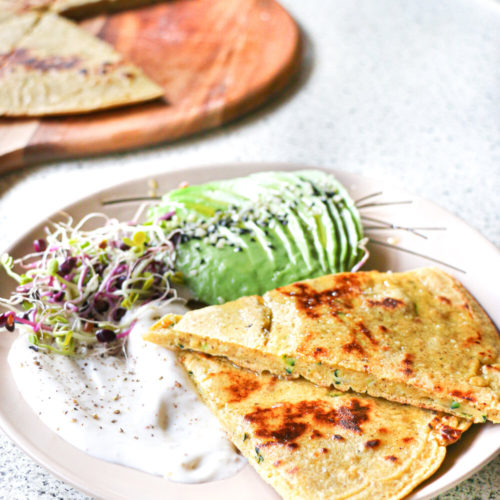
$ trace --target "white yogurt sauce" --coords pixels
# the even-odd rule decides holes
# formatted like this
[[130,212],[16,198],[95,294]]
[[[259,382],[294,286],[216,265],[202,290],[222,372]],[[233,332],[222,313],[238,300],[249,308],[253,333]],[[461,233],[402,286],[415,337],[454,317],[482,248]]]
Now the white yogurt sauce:
[[[17,385],[24,398],[47,426],[71,444],[95,457],[163,476],[174,481],[192,483],[222,479],[237,473],[246,462],[237,452],[225,435],[216,418],[200,400],[186,373],[178,363],[174,353],[144,341],[141,336],[153,322],[167,312],[158,308],[144,306],[135,313],[138,320],[128,339],[127,358],[111,356],[76,359],[30,350],[27,335],[21,335],[14,341],[7,358]],[[185,313],[185,307],[169,303],[168,312]]]

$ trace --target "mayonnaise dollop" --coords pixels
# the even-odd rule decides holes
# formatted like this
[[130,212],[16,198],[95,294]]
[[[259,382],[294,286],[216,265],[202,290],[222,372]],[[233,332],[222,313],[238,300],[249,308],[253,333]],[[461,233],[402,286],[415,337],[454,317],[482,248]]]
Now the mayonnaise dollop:
[[29,348],[28,335],[21,334],[12,345],[7,358],[18,388],[26,401],[39,416],[43,423],[71,444],[95,457],[165,477],[173,481],[191,483],[219,480],[236,474],[246,462],[226,437],[216,418],[200,400],[187,375],[172,352],[144,341],[142,335],[150,325],[167,312],[184,313],[187,309],[179,303],[160,307],[151,305],[142,307],[133,313],[138,320],[128,338],[126,356],[90,356],[84,359],[74,359],[59,355],[36,352]]

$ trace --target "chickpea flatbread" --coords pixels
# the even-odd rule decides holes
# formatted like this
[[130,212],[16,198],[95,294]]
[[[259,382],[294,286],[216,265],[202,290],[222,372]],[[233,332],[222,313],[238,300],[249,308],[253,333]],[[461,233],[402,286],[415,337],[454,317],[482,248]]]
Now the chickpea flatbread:
[[112,12],[131,8],[144,6],[159,2],[161,0],[0,0],[0,17],[2,12],[7,10],[17,12],[38,11],[42,12],[47,11],[55,12],[65,16],[79,18],[97,15],[104,12]]
[[53,2],[53,0],[0,0],[0,17],[8,12],[13,13],[23,13],[31,11],[43,11],[49,8]]
[[445,457],[447,445],[457,440],[470,423],[458,418],[365,396],[354,395],[315,386],[306,380],[280,380],[270,375],[259,375],[235,366],[218,358],[191,353],[182,353],[181,359],[205,402],[217,416],[233,441],[265,481],[271,484],[285,500],[300,499],[398,499],[403,497],[436,471]]
[[189,349],[226,357],[240,366],[261,372],[267,371],[280,376],[303,377],[319,385],[364,393],[394,401],[453,414],[478,422],[491,421],[500,423],[500,339],[497,331],[485,312],[457,280],[437,269],[425,268],[402,273],[359,272],[330,275],[285,286],[259,296],[244,297],[235,301],[190,312],[183,317],[168,316],[159,321],[145,336],[147,340],[175,349]]
[[114,12],[137,7],[146,6],[154,3],[158,3],[161,0],[53,0],[51,3],[51,10],[72,18],[79,18],[97,15],[103,13]]
[[88,112],[155,99],[163,94],[162,89],[150,80],[135,66],[125,61],[113,48],[84,31],[74,24],[54,14],[47,13],[42,15],[29,32],[3,57],[0,68],[0,116],[33,116]]

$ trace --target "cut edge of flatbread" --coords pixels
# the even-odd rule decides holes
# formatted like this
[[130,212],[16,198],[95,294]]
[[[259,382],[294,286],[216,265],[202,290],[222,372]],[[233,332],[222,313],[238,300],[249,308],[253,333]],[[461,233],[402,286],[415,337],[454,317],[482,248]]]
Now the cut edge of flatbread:
[[141,70],[134,65],[125,61],[110,45],[94,37],[71,22],[51,13],[46,13],[41,15],[30,31],[24,35],[1,61],[0,70],[0,85],[2,89],[0,96],[0,116],[40,116],[85,113],[152,100],[163,96],[163,90],[148,78]]
[[105,13],[111,13],[119,11],[141,7],[145,7],[159,2],[164,0],[52,0],[50,8],[51,11],[73,19],[80,19]]
[[470,422],[450,416],[366,396],[340,392],[318,387],[305,380],[281,380],[268,374],[259,375],[237,367],[222,359],[199,354],[184,352],[179,358],[188,372],[203,400],[216,415],[234,443],[266,482],[275,488],[285,500],[328,499],[403,498],[439,468],[446,454],[446,446],[456,441],[469,426]]
[[[31,12],[23,14],[17,14],[6,11],[3,12],[0,10],[0,66],[10,53],[23,39],[33,28],[39,20],[40,14],[36,12]],[[2,4],[0,2],[0,8]]]
[[[152,327],[143,337],[147,340],[175,350],[186,349],[226,357],[239,366],[260,372],[266,371],[285,377],[303,377],[319,385],[368,394],[397,402],[448,413],[480,423],[485,421],[500,422],[499,394],[495,389],[500,382],[500,342],[496,329],[477,303],[456,280],[441,271],[433,269],[422,269],[405,273],[342,273],[294,284],[269,292],[262,297],[246,297],[218,306],[212,306],[187,313],[184,317],[168,315]],[[297,312],[293,291],[302,287],[322,286],[354,277],[369,281],[372,277],[378,281],[404,279],[417,280],[417,287],[437,288],[439,308],[420,312],[421,320],[440,325],[428,337],[410,338],[411,348],[403,344],[394,344],[398,349],[385,348],[385,344],[394,336],[395,326],[385,327],[399,320],[399,316],[386,321],[400,306],[411,319],[414,307],[413,299],[396,288],[385,292],[368,299],[377,304],[376,313],[381,329],[377,331],[367,322],[356,323],[358,330],[355,339],[348,330],[340,345],[357,348],[349,358],[349,352],[332,350],[325,333],[310,337],[321,314],[328,316],[325,321],[330,325],[330,314],[323,308],[316,319],[310,310],[312,318]],[[451,315],[456,303],[460,304],[460,318],[471,316],[471,323],[464,328],[460,338],[453,338],[457,331],[452,328],[441,339],[439,331],[447,325],[439,323],[441,315]],[[450,364],[445,374],[433,370],[433,362]],[[443,359],[434,359],[433,343],[448,351],[437,354]],[[376,340],[378,348],[371,358],[369,348]],[[339,336],[338,330],[327,331],[328,335]],[[467,350],[459,343],[467,339]],[[425,371],[419,367],[419,363],[427,363]],[[357,349],[364,351],[364,358],[358,355]],[[447,296],[443,290],[452,285]],[[392,361],[387,353],[393,353]],[[315,299],[308,304],[315,304]]]

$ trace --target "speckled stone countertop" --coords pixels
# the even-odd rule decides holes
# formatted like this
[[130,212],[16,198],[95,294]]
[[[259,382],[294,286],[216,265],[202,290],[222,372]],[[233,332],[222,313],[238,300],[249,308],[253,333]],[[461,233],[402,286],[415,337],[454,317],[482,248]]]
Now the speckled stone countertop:
[[[306,57],[304,71],[296,85],[284,96],[262,110],[227,127],[176,143],[125,154],[46,165],[0,176],[0,251],[36,222],[73,200],[120,181],[190,165],[258,161],[280,161],[332,167],[398,183],[403,187],[435,202],[461,217],[500,248],[500,64],[500,4],[492,0],[313,0],[282,0],[306,33]],[[82,499],[87,497],[61,482],[32,461],[0,432],[0,499]],[[478,473],[439,498],[443,499],[500,499],[500,461],[498,457]]]

